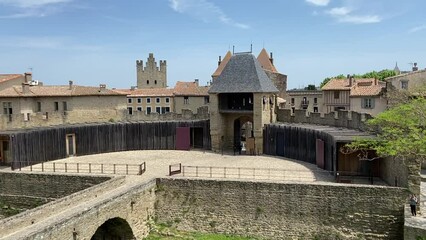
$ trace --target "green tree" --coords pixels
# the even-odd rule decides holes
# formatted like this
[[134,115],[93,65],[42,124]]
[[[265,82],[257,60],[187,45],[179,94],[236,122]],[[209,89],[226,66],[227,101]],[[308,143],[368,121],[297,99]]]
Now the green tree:
[[312,84],[309,84],[306,88],[305,86],[305,90],[316,90],[316,86]]
[[369,120],[367,123],[372,129],[378,130],[377,138],[371,139],[359,139],[346,146],[353,151],[357,150],[364,151],[366,157],[368,158],[366,150],[375,150],[375,151],[379,157],[395,156],[403,159],[414,158],[421,160],[426,160],[426,99],[423,97],[417,97],[404,103],[395,106],[379,114],[374,118]]

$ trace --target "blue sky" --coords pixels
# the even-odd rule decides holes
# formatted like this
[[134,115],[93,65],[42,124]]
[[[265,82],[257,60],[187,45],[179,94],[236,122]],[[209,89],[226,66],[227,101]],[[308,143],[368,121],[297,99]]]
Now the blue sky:
[[392,69],[397,61],[401,70],[409,70],[412,62],[418,62],[420,68],[426,68],[426,1],[422,0],[253,0],[56,0],[0,0],[0,73],[21,73],[32,70],[35,78],[49,85],[67,84],[69,79],[80,85],[97,85],[104,82],[108,87],[127,88],[136,84],[136,73],[135,60],[140,59],[145,61],[151,51],[158,60],[168,60],[168,84],[173,87],[176,81],[191,81],[197,77],[203,85],[207,82],[217,66],[218,55],[223,55],[234,46],[236,52],[249,50],[252,43],[255,56],[264,47],[274,54],[274,64],[279,71],[288,75],[288,89],[305,86],[312,83],[318,84],[326,77],[341,74],[363,73],[371,70]]

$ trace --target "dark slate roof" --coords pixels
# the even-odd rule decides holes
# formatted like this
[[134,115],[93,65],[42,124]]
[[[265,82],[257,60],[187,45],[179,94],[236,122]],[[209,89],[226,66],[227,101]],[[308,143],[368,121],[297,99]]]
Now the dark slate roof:
[[220,75],[212,84],[209,93],[235,93],[242,92],[246,93],[273,92],[278,92],[278,90],[263,70],[255,56],[251,54],[238,54],[231,57],[231,58]]

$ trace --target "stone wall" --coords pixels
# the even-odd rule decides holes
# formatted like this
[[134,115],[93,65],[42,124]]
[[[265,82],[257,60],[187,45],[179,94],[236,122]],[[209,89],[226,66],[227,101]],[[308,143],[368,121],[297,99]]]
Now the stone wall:
[[319,185],[297,184],[286,184],[251,182],[203,180],[159,179],[157,185],[156,218],[158,222],[173,223],[179,229],[190,231],[213,232],[252,236],[268,239],[365,239],[402,239],[404,224],[404,204],[406,193],[403,188],[338,184]]
[[163,114],[159,114],[155,112],[151,112],[151,114],[147,114],[144,112],[140,112],[134,111],[132,115],[126,114],[125,119],[125,120],[130,121],[156,121],[179,120],[194,120],[209,119],[209,111],[208,106],[205,106],[197,108],[196,112],[191,111],[193,110],[187,109],[182,109],[180,113],[171,112]]
[[49,199],[55,199],[64,197],[71,194],[106,181],[110,179],[110,177],[101,177],[62,175],[34,174],[14,173],[1,172],[0,175],[0,195],[30,196],[34,198]]
[[344,111],[332,112],[327,114],[315,113],[310,113],[303,109],[295,110],[293,115],[291,112],[291,109],[277,109],[277,121],[281,122],[296,123],[303,123],[341,127],[352,129],[358,129],[362,131],[366,131],[368,129],[365,122],[373,117],[368,114],[354,112],[348,111]]

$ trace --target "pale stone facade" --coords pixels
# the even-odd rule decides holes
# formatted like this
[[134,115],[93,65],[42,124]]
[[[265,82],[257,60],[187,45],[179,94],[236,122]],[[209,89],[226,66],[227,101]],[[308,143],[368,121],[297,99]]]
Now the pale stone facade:
[[209,95],[208,93],[209,87],[205,86],[199,86],[199,82],[197,78],[194,82],[177,82],[175,87],[173,90],[174,100],[173,98],[174,108],[175,112],[179,114],[182,113],[182,110],[190,110],[195,113],[199,107],[209,106]]
[[0,91],[1,91],[10,87],[14,86],[18,86],[25,82],[29,82],[28,83],[32,81],[32,74],[30,73],[26,73],[24,74],[0,74]]
[[152,52],[150,53],[145,66],[144,65],[142,60],[136,60],[137,76],[137,86],[139,89],[152,88],[167,88],[167,65],[165,60],[160,60],[159,67],[158,67]]
[[323,92],[320,90],[306,90],[303,89],[299,90],[288,90],[287,93],[285,109],[291,109],[292,111],[302,109],[306,110],[309,112],[323,112],[323,108],[324,104],[323,99]]
[[0,129],[7,129],[46,126],[65,124],[92,122],[98,122],[117,121],[122,120],[126,110],[126,95],[117,93],[107,89],[102,84],[99,88],[95,87],[85,87],[73,85],[71,81],[69,86],[31,86],[24,83],[22,87],[18,86],[13,87],[0,91],[0,100],[3,110],[0,115]]
[[406,90],[412,92],[421,87],[425,87],[426,85],[426,70],[416,70],[418,71],[414,71],[402,74],[392,77],[386,78],[385,81],[389,82],[394,89],[399,90]]
[[387,108],[387,101],[385,98],[386,83],[372,78],[367,78],[357,79],[349,76],[345,79],[331,79],[327,84],[322,87],[323,92],[324,110],[325,113],[342,110],[353,111],[363,113],[367,113],[374,116],[383,111]]

